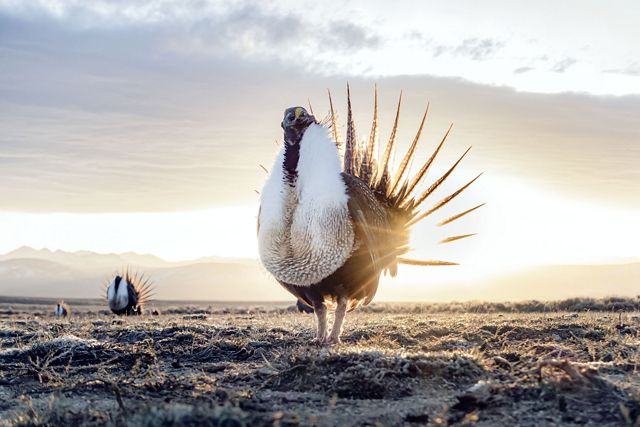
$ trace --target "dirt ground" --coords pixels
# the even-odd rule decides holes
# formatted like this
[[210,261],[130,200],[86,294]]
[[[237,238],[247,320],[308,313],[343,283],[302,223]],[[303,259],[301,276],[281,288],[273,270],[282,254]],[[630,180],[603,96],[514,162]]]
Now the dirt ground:
[[377,305],[348,316],[342,344],[328,349],[313,345],[314,317],[285,306],[161,306],[160,314],[118,319],[99,306],[78,305],[67,320],[53,317],[54,303],[2,300],[0,304],[0,425],[129,425],[133,426],[182,425],[229,426],[262,425],[433,425],[526,426],[569,425],[618,426],[640,422],[640,315],[636,312],[585,312],[491,313],[446,312],[432,313],[427,305]]

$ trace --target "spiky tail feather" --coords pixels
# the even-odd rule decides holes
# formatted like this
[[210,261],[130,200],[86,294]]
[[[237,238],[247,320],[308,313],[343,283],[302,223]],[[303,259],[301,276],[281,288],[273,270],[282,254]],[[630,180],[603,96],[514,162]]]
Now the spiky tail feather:
[[[405,155],[394,174],[390,173],[394,157],[402,100],[402,91],[399,98],[394,121],[390,136],[381,158],[378,158],[378,95],[376,86],[374,93],[374,108],[372,125],[369,140],[366,144],[357,142],[349,88],[347,84],[347,128],[343,156],[343,171],[359,178],[366,183],[380,201],[388,208],[391,218],[391,226],[390,235],[395,236],[394,247],[386,257],[391,274],[395,275],[398,263],[412,265],[458,265],[454,262],[435,260],[417,260],[400,257],[408,251],[409,234],[412,226],[446,205],[479,178],[480,174],[430,208],[423,210],[419,208],[452,173],[472,147],[469,147],[448,170],[421,193],[416,195],[416,190],[423,180],[444,144],[452,128],[451,124],[438,145],[416,174],[411,177],[409,172],[427,117],[429,104],[426,108],[417,132]],[[328,92],[331,111],[331,130],[337,146],[341,148],[336,116],[330,92]],[[481,204],[449,217],[437,225],[444,226],[474,211],[485,204]],[[475,233],[447,237],[439,243],[449,243],[475,235]]]

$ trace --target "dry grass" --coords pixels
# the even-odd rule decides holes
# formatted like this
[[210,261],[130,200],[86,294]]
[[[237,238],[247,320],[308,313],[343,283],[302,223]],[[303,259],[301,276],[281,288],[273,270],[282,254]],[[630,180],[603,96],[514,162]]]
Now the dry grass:
[[59,321],[38,305],[15,304],[10,308],[0,305],[0,420],[1,425],[201,425],[224,426],[261,425],[425,425],[622,425],[636,422],[640,416],[639,318],[636,312],[587,312],[497,313],[495,306],[486,313],[461,313],[456,305],[448,311],[432,306],[376,306],[348,317],[343,344],[329,350],[308,344],[313,336],[314,317],[279,308],[248,309],[192,307],[166,307],[162,315],[117,319],[91,307],[75,310],[72,318]]

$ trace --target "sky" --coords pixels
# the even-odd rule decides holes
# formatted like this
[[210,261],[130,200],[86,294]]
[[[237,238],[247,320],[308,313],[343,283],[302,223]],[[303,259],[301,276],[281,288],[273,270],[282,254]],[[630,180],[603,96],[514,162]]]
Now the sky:
[[[152,253],[173,261],[216,255],[256,257],[255,226],[259,190],[266,177],[259,164],[270,168],[281,137],[280,121],[284,108],[311,103],[318,117],[328,114],[327,89],[332,91],[340,119],[345,119],[345,87],[351,85],[357,125],[362,135],[368,135],[375,84],[380,91],[381,135],[388,135],[398,94],[404,92],[399,148],[407,148],[426,104],[431,103],[427,127],[418,155],[426,158],[451,122],[455,125],[431,180],[469,146],[474,146],[439,197],[482,171],[484,176],[447,210],[416,229],[412,243],[417,257],[448,258],[464,266],[436,274],[437,280],[495,274],[536,265],[621,262],[640,259],[640,119],[640,4],[635,1],[540,1],[530,5],[506,1],[406,2],[358,1],[354,2],[162,1],[0,1],[0,253],[24,245],[54,249]],[[435,222],[483,201],[487,205],[446,231],[433,226]],[[455,232],[480,234],[455,244],[436,245],[441,238]]]

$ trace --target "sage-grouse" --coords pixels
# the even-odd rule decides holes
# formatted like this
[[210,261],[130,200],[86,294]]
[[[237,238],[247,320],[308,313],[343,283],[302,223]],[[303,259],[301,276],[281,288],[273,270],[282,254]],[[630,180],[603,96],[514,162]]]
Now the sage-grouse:
[[[451,127],[430,156],[414,176],[407,176],[427,115],[426,110],[416,136],[393,174],[390,170],[390,161],[395,150],[402,93],[399,100],[390,138],[380,158],[377,154],[378,127],[377,90],[375,96],[373,122],[368,142],[357,142],[349,92],[347,87],[347,130],[345,143],[340,145],[336,117],[330,95],[331,114],[325,126],[303,107],[294,107],[286,109],[281,125],[284,131],[284,143],[261,193],[257,235],[261,262],[278,282],[301,301],[313,308],[317,317],[317,341],[322,344],[335,344],[340,342],[341,329],[346,312],[369,303],[376,293],[381,273],[385,270],[395,277],[398,263],[417,265],[454,265],[445,261],[427,261],[402,258],[408,251],[409,233],[413,225],[441,208],[471,185],[479,175],[428,209],[420,211],[419,207],[449,176],[469,150],[468,148],[451,168],[426,189],[419,191],[419,185],[442,147]],[[483,205],[478,205],[442,221],[441,225],[453,222]],[[335,320],[331,333],[327,332],[327,310],[335,310]],[[450,236],[446,241],[457,240],[471,235]]]

